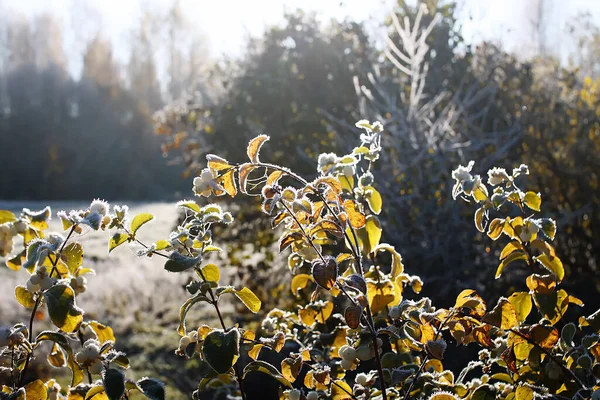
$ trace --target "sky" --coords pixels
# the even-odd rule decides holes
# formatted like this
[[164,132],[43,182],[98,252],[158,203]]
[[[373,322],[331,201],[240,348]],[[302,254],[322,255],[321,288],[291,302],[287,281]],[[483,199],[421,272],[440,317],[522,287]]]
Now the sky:
[[[184,11],[196,30],[208,40],[208,52],[213,59],[224,53],[235,56],[243,53],[245,40],[248,35],[257,36],[263,32],[265,26],[275,24],[282,20],[284,11],[299,8],[316,12],[322,20],[348,18],[365,22],[376,35],[380,34],[376,30],[395,0],[180,0]],[[554,50],[565,59],[571,44],[561,39],[564,34],[566,21],[576,22],[575,16],[580,12],[589,11],[596,21],[600,21],[600,0],[461,0],[460,12],[464,36],[469,43],[481,40],[499,40],[510,50],[520,50],[528,47],[522,40],[527,36],[532,3],[542,1],[549,12],[548,17],[551,22],[547,34]],[[83,31],[100,28],[113,42],[117,58],[124,62],[128,58],[129,50],[125,44],[141,10],[148,7],[157,11],[167,10],[173,0],[0,0],[0,13],[3,9],[11,13],[19,13],[31,17],[44,12],[49,12],[57,16],[65,27],[67,52],[77,51]],[[74,73],[80,68],[75,57],[70,68]],[[87,10],[79,14],[75,10]],[[76,15],[87,15],[85,19]]]

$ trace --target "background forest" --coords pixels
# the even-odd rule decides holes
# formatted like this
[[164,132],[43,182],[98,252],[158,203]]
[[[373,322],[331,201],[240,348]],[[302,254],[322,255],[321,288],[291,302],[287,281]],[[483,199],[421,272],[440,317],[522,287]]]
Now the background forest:
[[[125,63],[115,59],[113,45],[99,28],[89,39],[82,37],[80,54],[65,53],[63,25],[49,13],[30,19],[14,14],[0,12],[0,145],[1,153],[0,200],[82,200],[101,196],[111,200],[161,201],[188,195],[192,177],[200,171],[206,153],[217,152],[233,161],[245,158],[245,142],[259,134],[269,134],[274,142],[272,159],[310,176],[319,152],[349,152],[358,132],[353,123],[359,119],[380,120],[385,127],[382,158],[375,167],[383,200],[386,241],[395,245],[410,268],[427,282],[422,292],[439,303],[449,303],[456,295],[456,287],[472,287],[499,296],[525,277],[508,273],[490,286],[488,265],[494,265],[499,255],[486,247],[485,235],[474,229],[468,211],[452,202],[451,170],[474,159],[482,171],[496,165],[508,168],[526,162],[531,170],[528,186],[541,192],[546,213],[555,217],[564,237],[557,236],[555,244],[570,277],[565,287],[576,286],[582,300],[593,308],[599,306],[600,207],[600,29],[589,15],[580,15],[563,29],[573,45],[566,56],[549,51],[554,44],[545,37],[544,0],[531,1],[530,18],[532,36],[523,40],[531,51],[515,54],[498,42],[467,42],[462,35],[462,21],[456,16],[462,2],[426,0],[397,3],[388,13],[376,35],[360,21],[326,21],[302,10],[288,12],[283,23],[266,28],[262,36],[247,38],[247,49],[242,55],[207,59],[204,39],[189,29],[191,19],[175,1],[166,16],[145,11],[129,37],[130,55]],[[262,299],[282,299],[265,295],[265,290],[289,290],[274,271],[288,268],[269,246],[274,235],[254,215],[259,212],[257,203],[238,201],[240,223],[219,240],[228,242],[229,265]],[[75,78],[69,69],[69,57],[82,57],[81,75]],[[262,253],[264,257],[248,257],[248,253]],[[252,243],[250,249],[235,243]],[[415,35],[422,28],[428,35]],[[426,4],[428,12],[418,11]]]

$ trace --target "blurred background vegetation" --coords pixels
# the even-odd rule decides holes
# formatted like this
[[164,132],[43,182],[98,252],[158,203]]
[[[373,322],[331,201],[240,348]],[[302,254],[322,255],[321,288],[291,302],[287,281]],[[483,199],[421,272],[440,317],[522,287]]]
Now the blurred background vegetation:
[[[566,23],[559,36],[569,47],[558,52],[557,36],[547,35],[553,1],[529,0],[525,9],[528,34],[511,50],[501,40],[465,39],[463,35],[465,1],[422,0],[392,3],[378,21],[325,19],[303,10],[287,12],[282,22],[248,38],[242,54],[208,58],[204,37],[190,28],[192,19],[177,2],[169,3],[168,12],[143,11],[128,36],[130,52],[124,61],[114,56],[114,45],[100,28],[81,41],[79,54],[65,51],[64,26],[50,13],[30,18],[0,11],[0,146],[1,152],[0,200],[78,200],[101,196],[109,199],[166,200],[189,196],[192,176],[202,168],[206,152],[222,154],[234,163],[245,159],[245,142],[260,133],[273,137],[263,156],[311,177],[316,175],[316,157],[323,152],[347,153],[358,140],[354,122],[360,119],[379,120],[385,125],[384,154],[377,166],[377,189],[383,194],[385,239],[401,251],[408,271],[424,278],[424,294],[447,306],[463,287],[484,290],[490,302],[525,279],[508,272],[498,282],[492,279],[500,248],[489,248],[490,241],[473,227],[467,209],[451,201],[451,169],[475,159],[477,174],[497,165],[508,169],[526,162],[531,170],[527,187],[542,193],[545,213],[558,221],[557,249],[570,275],[568,282],[591,308],[599,307],[600,208],[600,29],[591,14],[580,14]],[[237,203],[236,224],[222,234],[235,274],[265,300],[265,309],[289,300],[287,265],[271,246],[273,238],[255,203],[248,201]],[[69,56],[82,58],[81,76],[75,77],[69,67]]]

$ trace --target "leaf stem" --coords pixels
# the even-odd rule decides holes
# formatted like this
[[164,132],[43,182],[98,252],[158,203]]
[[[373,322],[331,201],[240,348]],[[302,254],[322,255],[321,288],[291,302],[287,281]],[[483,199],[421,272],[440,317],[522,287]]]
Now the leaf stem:
[[546,349],[534,341],[529,337],[514,329],[510,329],[510,333],[511,332],[525,340],[529,343],[535,346],[541,350],[545,354],[555,363],[561,367],[567,374],[571,376],[580,387],[581,389],[588,390],[588,389],[580,379],[575,375],[573,371],[568,368],[563,362],[556,357]]
[[[408,400],[411,392],[416,382],[422,373],[424,369],[425,363],[429,360],[429,356],[426,352],[424,358],[417,372],[404,396],[404,400]],[[454,310],[450,310],[448,315],[439,327],[433,340],[434,341],[438,340],[443,329],[453,315]]]

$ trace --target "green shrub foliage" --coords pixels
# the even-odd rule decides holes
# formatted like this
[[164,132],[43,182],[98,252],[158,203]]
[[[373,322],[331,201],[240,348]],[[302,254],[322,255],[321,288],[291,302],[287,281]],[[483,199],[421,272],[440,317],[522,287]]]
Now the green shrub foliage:
[[[0,330],[1,355],[11,384],[3,387],[2,399],[122,399],[137,391],[151,399],[165,398],[164,386],[152,377],[134,381],[126,378],[127,356],[114,348],[115,338],[110,327],[88,319],[77,305],[77,295],[86,290],[86,276],[94,271],[83,265],[83,248],[77,239],[84,229],[112,231],[107,247],[109,252],[126,243],[138,243],[138,255],[163,258],[166,272],[190,274],[187,299],[182,299],[176,354],[182,357],[200,359],[207,367],[192,398],[200,398],[204,392],[245,397],[244,379],[257,372],[278,382],[280,399],[426,399],[430,400],[477,399],[594,398],[600,397],[600,311],[574,321],[564,321],[568,308],[584,306],[581,301],[560,286],[569,277],[552,245],[557,229],[556,221],[541,214],[542,200],[540,193],[520,188],[520,177],[530,174],[526,164],[509,171],[496,167],[487,171],[487,179],[473,173],[474,161],[454,169],[452,197],[474,205],[474,224],[492,240],[504,243],[499,260],[487,273],[490,280],[519,269],[526,280],[518,289],[488,306],[484,296],[469,288],[458,288],[455,303],[437,308],[429,298],[417,296],[424,284],[418,276],[407,273],[402,257],[393,245],[382,242],[382,225],[379,216],[384,207],[372,170],[380,155],[384,126],[363,120],[355,125],[362,130],[357,147],[342,157],[329,152],[318,156],[318,177],[310,182],[287,167],[263,161],[261,150],[270,137],[263,134],[251,140],[247,148],[248,161],[236,164],[216,155],[207,155],[207,165],[193,181],[193,192],[200,198],[243,195],[261,197],[263,214],[277,234],[279,251],[289,252],[288,265],[292,277],[290,291],[297,300],[293,308],[261,310],[261,300],[252,290],[223,283],[219,266],[209,262],[209,253],[222,251],[212,240],[213,227],[233,223],[233,216],[214,203],[202,206],[189,199],[177,203],[187,216],[169,237],[143,244],[136,235],[154,216],[144,213],[130,217],[125,206],[110,207],[105,201],[94,200],[86,210],[58,212],[66,235],[47,232],[50,208],[35,212],[25,209],[19,217],[7,211],[0,211],[2,256],[12,253],[14,239],[22,239],[26,249],[6,259],[9,269],[27,269],[31,277],[14,291],[19,304],[31,311],[31,321]],[[45,340],[53,344],[47,358],[51,366],[70,368],[72,378],[68,387],[60,387],[55,380],[25,382],[28,364]],[[219,304],[222,296],[228,296],[263,317],[260,326],[228,325]],[[455,374],[443,366],[448,346],[478,346],[478,356]],[[201,302],[210,305],[218,319],[219,325],[187,326],[186,315]],[[34,332],[35,317],[43,304],[57,330]],[[276,353],[281,362],[267,362]],[[405,298],[408,290],[416,300]]]

